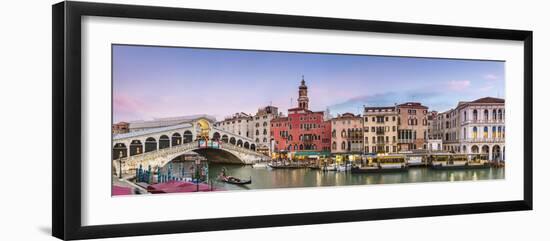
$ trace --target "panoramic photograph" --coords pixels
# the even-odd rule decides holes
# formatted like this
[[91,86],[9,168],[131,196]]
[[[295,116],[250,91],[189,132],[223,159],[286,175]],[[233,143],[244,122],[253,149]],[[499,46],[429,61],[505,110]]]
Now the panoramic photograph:
[[128,195],[255,190],[281,188],[306,188],[436,182],[492,181],[505,179],[505,61],[367,55],[178,47],[112,44],[112,179],[111,194],[115,196]]

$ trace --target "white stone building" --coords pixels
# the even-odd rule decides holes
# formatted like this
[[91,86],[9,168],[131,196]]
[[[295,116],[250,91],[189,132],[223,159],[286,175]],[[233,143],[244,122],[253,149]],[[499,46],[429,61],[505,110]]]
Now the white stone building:
[[241,112],[233,114],[232,116],[227,117],[222,121],[216,122],[215,126],[220,129],[237,135],[249,138],[253,138],[253,131],[252,124],[253,118],[251,115]]
[[274,106],[266,106],[259,109],[257,113],[253,116],[252,125],[252,137],[258,145],[258,149],[267,149],[267,151],[270,151],[272,146],[271,143],[271,120],[279,116],[278,108]]
[[456,108],[438,114],[431,126],[434,139],[442,139],[444,151],[468,154],[475,154],[480,153],[489,155],[489,160],[505,160],[505,103],[504,99],[490,97],[486,97],[469,102],[459,102]]

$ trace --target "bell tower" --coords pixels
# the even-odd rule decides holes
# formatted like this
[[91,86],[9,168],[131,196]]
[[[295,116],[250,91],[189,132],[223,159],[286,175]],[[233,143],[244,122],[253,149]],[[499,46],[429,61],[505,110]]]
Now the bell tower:
[[299,87],[299,91],[298,104],[299,108],[306,109],[308,109],[309,108],[308,103],[309,103],[309,99],[307,95],[307,87],[305,83],[304,76],[302,75],[301,85]]

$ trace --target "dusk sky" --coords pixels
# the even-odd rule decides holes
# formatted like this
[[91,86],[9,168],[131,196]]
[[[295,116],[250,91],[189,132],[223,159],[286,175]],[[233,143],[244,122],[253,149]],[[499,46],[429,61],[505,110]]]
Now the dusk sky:
[[210,114],[220,120],[236,112],[255,114],[258,108],[271,104],[278,107],[285,115],[288,108],[295,107],[301,76],[305,76],[310,102],[310,109],[316,111],[330,110],[333,116],[346,112],[362,113],[362,106],[387,106],[410,101],[421,102],[432,110],[445,111],[456,106],[459,101],[468,101],[487,96],[504,98],[505,63],[500,61],[489,61],[350,55],[206,49],[114,45],[113,50],[113,118],[115,122],[199,114]]

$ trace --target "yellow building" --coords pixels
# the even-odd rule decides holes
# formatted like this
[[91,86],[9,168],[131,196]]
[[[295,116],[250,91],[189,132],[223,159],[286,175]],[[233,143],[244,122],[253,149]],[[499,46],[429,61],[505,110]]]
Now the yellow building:
[[363,124],[364,148],[365,153],[392,153],[397,152],[398,114],[395,107],[364,107]]

